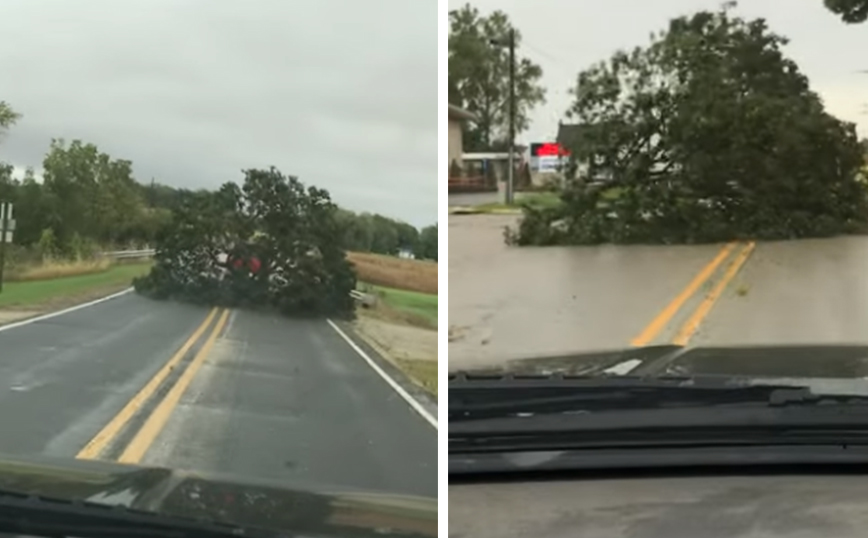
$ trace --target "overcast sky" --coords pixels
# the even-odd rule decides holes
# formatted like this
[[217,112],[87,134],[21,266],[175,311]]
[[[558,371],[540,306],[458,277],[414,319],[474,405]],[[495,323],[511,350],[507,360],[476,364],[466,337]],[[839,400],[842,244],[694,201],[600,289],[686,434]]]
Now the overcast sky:
[[[665,29],[669,19],[704,9],[717,9],[723,3],[719,0],[474,0],[471,4],[485,14],[497,9],[505,11],[524,38],[518,55],[530,58],[544,69],[543,85],[548,89],[547,104],[534,110],[531,128],[519,137],[519,143],[553,141],[557,131],[557,124],[571,103],[566,89],[573,87],[576,73],[601,60],[608,59],[616,50],[649,44],[650,32]],[[823,0],[740,0],[736,12],[748,18],[765,17],[772,30],[791,39],[786,52],[810,79],[813,89],[823,97],[828,111],[842,119],[856,123],[861,136],[868,137],[868,115],[860,113],[868,108],[868,74],[859,74],[854,71],[868,68],[868,24],[849,26],[823,8]],[[467,2],[449,0],[449,9],[459,8]]]
[[243,168],[276,166],[284,173],[329,190],[337,203],[352,210],[378,212],[422,226],[437,220],[437,0],[318,0],[304,3],[292,0],[73,0],[2,0],[0,8],[0,97],[24,116],[0,142],[0,160],[38,169],[52,137],[90,141],[114,157],[133,160],[136,177],[182,187],[216,187],[227,181],[241,181]]

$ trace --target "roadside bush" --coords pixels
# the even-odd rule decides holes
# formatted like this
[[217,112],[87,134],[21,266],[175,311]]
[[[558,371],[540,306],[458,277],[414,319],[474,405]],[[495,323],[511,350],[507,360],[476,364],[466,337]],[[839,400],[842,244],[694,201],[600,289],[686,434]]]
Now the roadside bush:
[[[305,186],[294,177],[286,177],[274,168],[267,170],[246,170],[243,187],[229,182],[215,193],[202,192],[187,198],[175,212],[171,224],[158,231],[154,266],[149,274],[134,281],[134,287],[138,292],[156,299],[173,299],[216,305],[273,308],[286,315],[300,315],[353,317],[354,305],[349,293],[356,286],[356,275],[340,245],[340,228],[336,219],[336,207],[325,190]],[[251,271],[249,264],[236,267],[231,262],[236,259],[248,261],[254,258],[261,260],[260,271]]]

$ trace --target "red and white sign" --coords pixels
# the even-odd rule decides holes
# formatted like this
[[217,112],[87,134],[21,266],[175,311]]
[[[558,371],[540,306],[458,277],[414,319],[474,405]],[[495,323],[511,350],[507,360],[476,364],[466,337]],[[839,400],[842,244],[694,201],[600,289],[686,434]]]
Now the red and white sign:
[[545,143],[533,143],[530,145],[531,165],[531,169],[537,172],[557,172],[564,161],[570,154],[568,149],[555,142],[547,142]]

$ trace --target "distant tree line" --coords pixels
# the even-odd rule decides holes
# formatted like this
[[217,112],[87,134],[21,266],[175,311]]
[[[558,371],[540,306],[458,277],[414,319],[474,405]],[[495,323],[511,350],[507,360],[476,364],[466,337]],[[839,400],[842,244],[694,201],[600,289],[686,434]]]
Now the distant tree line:
[[[205,192],[172,187],[153,180],[143,183],[133,178],[132,161],[114,158],[98,149],[97,145],[77,140],[67,143],[61,139],[54,139],[43,161],[43,182],[38,181],[32,168],[27,168],[23,178],[13,177],[13,165],[0,162],[0,201],[13,202],[17,225],[14,236],[14,243],[21,246],[38,248],[44,255],[61,256],[80,256],[96,249],[126,248],[153,244],[160,229],[172,223],[174,213],[185,201]],[[402,251],[411,252],[418,258],[437,260],[437,224],[419,230],[410,224],[376,214],[360,213],[339,209],[342,249],[396,255]],[[7,105],[0,101],[0,134],[20,117]]]

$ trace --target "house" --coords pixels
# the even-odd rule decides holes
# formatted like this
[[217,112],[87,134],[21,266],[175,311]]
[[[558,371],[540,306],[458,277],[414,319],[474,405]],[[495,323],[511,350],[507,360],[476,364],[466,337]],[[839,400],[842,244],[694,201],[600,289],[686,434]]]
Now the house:
[[448,149],[449,169],[455,163],[459,166],[463,166],[463,143],[462,122],[467,121],[477,121],[477,117],[468,111],[449,103],[448,108]]
[[[588,136],[588,126],[580,124],[569,124],[559,123],[556,141],[559,145],[574,154],[576,149],[582,146],[582,141],[584,137]],[[574,171],[574,175],[585,175],[588,171],[588,162],[577,161],[573,163],[577,166]],[[603,180],[607,178],[601,176],[594,179]]]
[[559,123],[556,141],[559,145],[569,150],[579,145],[583,136],[586,134],[586,126],[579,124],[569,124]]

